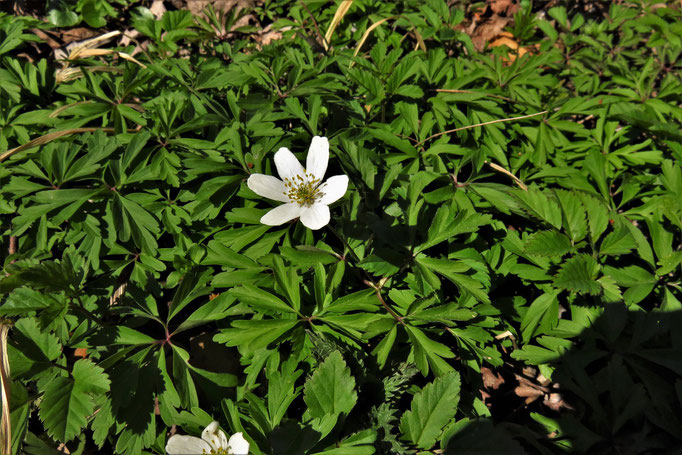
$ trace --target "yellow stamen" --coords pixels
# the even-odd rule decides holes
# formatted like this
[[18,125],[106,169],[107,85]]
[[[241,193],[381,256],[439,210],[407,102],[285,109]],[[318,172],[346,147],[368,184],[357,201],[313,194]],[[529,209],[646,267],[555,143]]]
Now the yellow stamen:
[[311,173],[307,173],[303,175],[305,176],[297,175],[291,178],[285,178],[284,183],[286,190],[284,193],[292,202],[296,202],[301,206],[309,207],[325,195],[320,189],[321,180],[317,178]]

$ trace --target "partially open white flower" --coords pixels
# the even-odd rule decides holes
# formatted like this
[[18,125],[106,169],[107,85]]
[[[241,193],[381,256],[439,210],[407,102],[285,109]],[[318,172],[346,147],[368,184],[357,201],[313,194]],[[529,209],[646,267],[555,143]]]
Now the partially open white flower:
[[307,157],[305,170],[289,149],[282,147],[276,153],[274,159],[278,174],[282,180],[263,174],[252,174],[247,181],[248,187],[257,194],[263,197],[286,203],[271,210],[260,219],[261,223],[273,226],[280,225],[298,217],[306,227],[314,230],[319,229],[328,224],[330,220],[330,211],[328,205],[340,199],[346,192],[348,185],[348,176],[344,175],[333,176],[321,183],[327,168],[329,157],[329,143],[326,137],[314,136]]
[[218,428],[218,423],[214,421],[203,430],[201,438],[184,435],[174,435],[169,438],[165,450],[170,455],[206,455],[210,454],[215,455],[248,455],[249,449],[249,444],[244,438],[241,432],[236,433],[228,439],[223,431]]

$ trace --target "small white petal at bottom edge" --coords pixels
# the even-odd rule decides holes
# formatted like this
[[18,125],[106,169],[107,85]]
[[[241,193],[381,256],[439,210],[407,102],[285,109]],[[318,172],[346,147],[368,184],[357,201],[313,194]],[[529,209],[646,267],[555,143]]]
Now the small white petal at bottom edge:
[[227,438],[224,432],[218,428],[218,423],[214,421],[209,424],[202,432],[202,439],[210,444],[212,448],[216,451],[227,448]]
[[262,217],[260,221],[263,224],[273,226],[278,226],[302,215],[304,208],[295,203],[286,203],[271,210]]
[[300,219],[303,224],[310,229],[315,230],[322,228],[330,222],[330,211],[328,205],[317,203],[309,207],[305,207],[302,214],[300,215]]
[[170,455],[192,455],[196,454],[199,455],[209,453],[211,452],[211,446],[204,440],[193,436],[183,435],[172,435],[168,441],[165,450]]
[[260,196],[270,199],[282,202],[289,202],[289,197],[285,194],[286,190],[284,183],[275,177],[262,174],[252,174],[247,181],[247,185],[252,191]]
[[248,455],[249,449],[249,445],[248,440],[247,442],[240,431],[231,436],[228,443],[229,449],[229,453],[235,455]]
[[320,198],[319,202],[323,204],[330,204],[341,198],[347,191],[349,180],[347,175],[338,175],[328,178],[320,188],[320,189],[325,195]]
[[306,161],[306,173],[312,173],[317,179],[322,180],[327,169],[329,158],[329,143],[326,137],[315,136],[312,140],[308,153]]

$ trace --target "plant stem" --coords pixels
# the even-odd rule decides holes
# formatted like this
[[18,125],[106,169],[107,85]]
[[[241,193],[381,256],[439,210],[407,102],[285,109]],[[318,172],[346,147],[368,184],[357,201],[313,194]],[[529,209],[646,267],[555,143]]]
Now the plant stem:
[[342,236],[330,225],[328,225],[329,230],[342,242],[353,258],[356,263],[359,264],[360,260],[352,248]]

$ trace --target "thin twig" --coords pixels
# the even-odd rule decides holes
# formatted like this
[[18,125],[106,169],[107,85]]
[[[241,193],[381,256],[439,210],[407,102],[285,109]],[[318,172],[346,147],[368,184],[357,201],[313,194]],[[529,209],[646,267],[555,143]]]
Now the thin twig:
[[484,93],[473,91],[468,90],[448,89],[436,89],[436,92],[447,93],[454,93],[473,94],[491,97],[504,100],[510,102],[517,102],[510,98],[499,95]]
[[382,305],[393,318],[402,325],[404,326],[405,324],[402,317],[397,314],[385,301],[382,296],[380,290],[380,288],[376,288],[376,296]]
[[17,237],[13,235],[9,237],[9,243],[8,254],[11,255],[15,254],[17,251]]
[[[82,127],[80,128],[74,128],[66,130],[55,131],[36,138],[22,145],[7,151],[4,154],[0,155],[0,163],[15,154],[19,152],[40,146],[59,138],[67,135],[98,131],[111,132],[115,132],[115,128],[101,127]],[[141,124],[135,129],[127,129],[127,132],[131,133],[139,131],[141,128]]]
[[319,28],[318,24],[314,16],[307,6],[303,0],[300,0],[299,2],[307,12],[312,20],[315,30],[321,45],[327,50],[329,46],[327,41],[325,37],[321,32]]
[[548,109],[540,112],[523,116],[515,117],[511,118],[499,119],[481,123],[457,128],[438,133],[428,137],[422,141],[417,144],[417,146],[421,145],[426,142],[437,137],[448,134],[464,130],[492,124],[506,122],[510,121],[523,119],[545,114],[549,112]]
[[345,248],[347,248],[354,260],[359,264],[360,260],[352,248],[342,236],[330,225],[328,225],[329,230],[344,244]]

